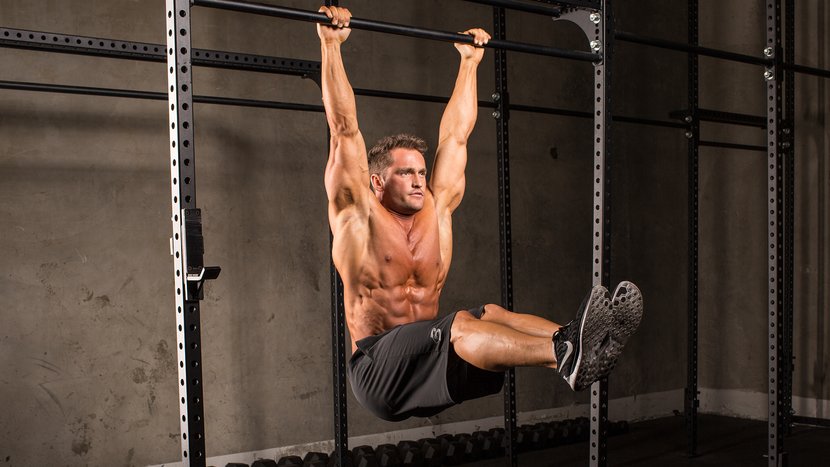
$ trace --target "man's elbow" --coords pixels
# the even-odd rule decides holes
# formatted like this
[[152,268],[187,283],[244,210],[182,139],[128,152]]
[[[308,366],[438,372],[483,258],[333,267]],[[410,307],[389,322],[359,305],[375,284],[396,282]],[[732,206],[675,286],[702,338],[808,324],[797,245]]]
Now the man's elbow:
[[471,133],[471,131],[453,130],[455,131],[448,131],[444,134],[447,135],[439,141],[439,145],[446,147],[466,147]]
[[342,119],[329,119],[329,130],[333,138],[334,137],[339,137],[348,138],[357,136],[359,129],[356,119],[350,118],[346,118]]

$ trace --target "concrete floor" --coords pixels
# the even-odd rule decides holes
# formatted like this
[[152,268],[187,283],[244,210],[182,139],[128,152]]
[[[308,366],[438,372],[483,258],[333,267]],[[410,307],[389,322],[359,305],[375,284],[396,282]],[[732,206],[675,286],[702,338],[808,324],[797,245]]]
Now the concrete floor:
[[[760,466],[766,464],[766,422],[709,415],[701,415],[699,419],[698,456],[693,458],[686,457],[686,437],[683,416],[653,420],[632,424],[629,433],[609,438],[608,466],[646,467],[661,466],[681,467],[686,466]],[[792,434],[785,439],[785,448],[789,455],[789,467],[830,465],[830,429],[799,425],[793,428]],[[546,466],[566,467],[587,466],[588,448],[586,442],[547,450],[524,453],[519,456],[519,465],[539,467]],[[504,458],[467,464],[485,467],[504,466]]]

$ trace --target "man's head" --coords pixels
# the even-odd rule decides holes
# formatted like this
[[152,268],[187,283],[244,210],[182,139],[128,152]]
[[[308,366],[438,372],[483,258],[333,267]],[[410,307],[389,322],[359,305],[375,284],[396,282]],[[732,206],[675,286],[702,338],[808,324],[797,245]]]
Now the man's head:
[[380,139],[368,152],[368,161],[371,187],[383,206],[390,210],[403,215],[411,215],[419,211],[423,208],[426,185],[426,170],[424,154],[427,150],[427,146],[424,140],[418,137],[406,134],[398,134]]

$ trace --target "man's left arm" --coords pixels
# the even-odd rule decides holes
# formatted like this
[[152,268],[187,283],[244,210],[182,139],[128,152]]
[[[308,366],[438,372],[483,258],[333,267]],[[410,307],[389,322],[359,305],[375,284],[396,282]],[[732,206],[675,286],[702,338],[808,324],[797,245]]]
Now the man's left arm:
[[[439,218],[447,218],[457,208],[463,197],[466,183],[464,174],[467,161],[467,141],[474,127],[477,117],[477,85],[476,72],[483,55],[484,49],[473,45],[456,43],[455,46],[461,56],[458,75],[452,95],[442,117],[439,130],[439,139],[429,187],[435,198],[435,203]],[[476,28],[463,32],[473,36],[476,44],[482,46],[488,42],[491,36],[483,30]]]

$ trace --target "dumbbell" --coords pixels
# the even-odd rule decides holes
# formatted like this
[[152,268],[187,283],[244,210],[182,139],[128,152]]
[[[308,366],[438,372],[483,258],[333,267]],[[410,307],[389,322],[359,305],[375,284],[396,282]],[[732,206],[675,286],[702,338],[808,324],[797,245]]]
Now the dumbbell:
[[441,442],[433,438],[423,438],[418,440],[421,446],[421,451],[426,465],[430,467],[436,467],[442,465],[444,458],[444,452],[445,448],[442,446]]
[[399,441],[397,446],[402,465],[408,467],[424,467],[426,464],[421,450],[421,446],[418,442],[409,440]]
[[491,433],[483,431],[477,431],[472,434],[473,439],[477,440],[481,447],[480,458],[483,459],[489,459],[499,457],[499,448]]
[[402,465],[399,453],[397,447],[391,444],[383,444],[378,446],[375,452],[380,467],[401,467]]
[[519,427],[517,435],[517,444],[520,452],[536,450],[544,448],[544,445],[546,438],[544,431],[544,426],[540,426],[538,425],[524,425]]
[[379,465],[374,449],[370,446],[366,445],[362,445],[354,448],[352,452],[354,460],[354,467],[378,467]]
[[572,425],[574,428],[574,437],[576,442],[580,442],[587,441],[590,436],[590,423],[588,419],[584,417],[581,417],[576,419]]
[[347,466],[354,466],[354,457],[352,451],[345,451],[345,457],[346,457],[345,461],[341,464],[339,460],[339,456],[337,456],[337,452],[333,451],[329,456],[329,459],[327,465],[329,467],[339,467],[340,465]]
[[259,459],[254,461],[251,465],[251,467],[271,467],[294,466],[302,466],[302,461],[299,457],[293,456],[289,457],[296,458],[300,463],[282,463],[282,458],[279,463],[271,459]]
[[301,467],[303,464],[303,459],[297,456],[285,456],[276,461],[268,459],[260,459],[254,462],[250,467]]
[[444,434],[437,437],[437,440],[441,443],[444,454],[444,459],[443,461],[444,465],[458,465],[464,462],[464,444],[456,439],[455,435],[448,434]]
[[609,425],[609,434],[613,435],[617,435],[627,433],[630,429],[627,421],[623,420],[616,422],[611,422]]
[[482,441],[469,434],[463,433],[455,436],[456,440],[462,445],[464,454],[464,462],[471,462],[476,461],[482,458]]
[[495,447],[496,457],[500,457],[504,456],[506,452],[506,448],[510,441],[505,435],[505,432],[503,428],[493,428],[488,431],[490,434]]
[[329,460],[329,455],[324,453],[318,452],[308,452],[303,459],[303,467],[327,467]]

